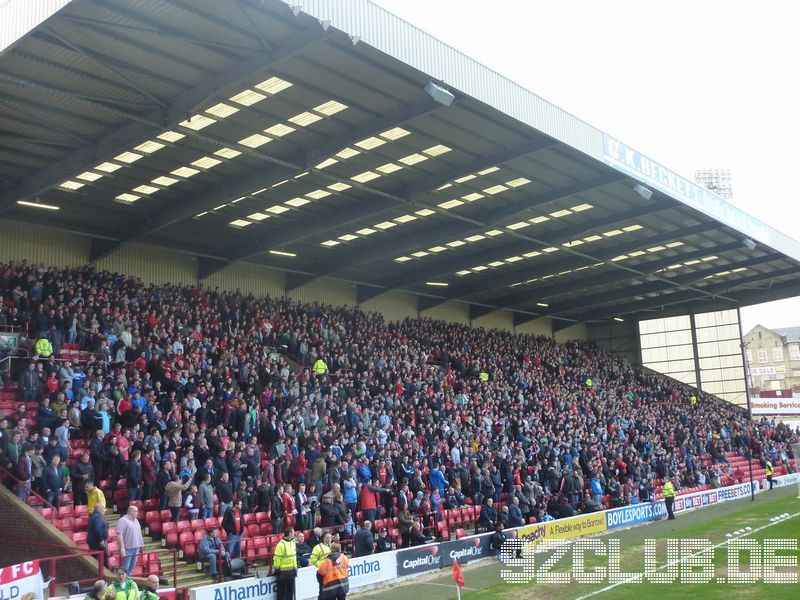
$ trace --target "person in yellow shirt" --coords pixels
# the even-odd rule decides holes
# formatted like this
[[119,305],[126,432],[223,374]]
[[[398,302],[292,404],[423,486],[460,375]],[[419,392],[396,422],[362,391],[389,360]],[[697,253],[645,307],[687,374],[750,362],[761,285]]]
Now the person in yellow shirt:
[[669,520],[675,520],[673,509],[676,493],[674,486],[671,480],[667,479],[662,488],[662,495],[664,499]]
[[95,505],[100,504],[103,508],[104,513],[107,505],[105,497],[102,491],[96,486],[92,480],[89,480],[86,484],[87,508],[88,514],[92,514]]

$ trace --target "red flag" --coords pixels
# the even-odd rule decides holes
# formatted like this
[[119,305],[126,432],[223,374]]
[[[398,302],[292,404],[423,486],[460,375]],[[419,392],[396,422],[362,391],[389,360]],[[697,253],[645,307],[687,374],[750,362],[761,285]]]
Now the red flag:
[[459,588],[464,587],[465,582],[461,568],[456,559],[455,561],[454,559],[452,575],[451,576],[454,581]]

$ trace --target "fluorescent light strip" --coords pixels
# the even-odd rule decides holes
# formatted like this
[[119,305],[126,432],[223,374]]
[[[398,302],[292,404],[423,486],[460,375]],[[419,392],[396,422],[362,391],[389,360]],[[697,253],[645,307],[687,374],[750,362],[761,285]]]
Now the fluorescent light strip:
[[274,250],[270,250],[269,253],[273,255],[281,256],[286,257],[296,257],[297,255],[296,253]]
[[33,202],[21,200],[18,200],[16,203],[23,206],[53,211],[60,210],[60,207],[55,205],[45,204],[37,202]]

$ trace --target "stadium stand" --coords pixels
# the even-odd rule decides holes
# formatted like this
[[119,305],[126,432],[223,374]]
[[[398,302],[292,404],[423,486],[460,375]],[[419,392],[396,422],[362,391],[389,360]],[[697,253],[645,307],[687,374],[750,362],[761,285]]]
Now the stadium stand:
[[[8,483],[25,499],[19,480],[32,482],[27,502],[40,509],[42,517],[86,548],[89,516],[81,479],[93,480],[118,513],[109,517],[108,549],[112,567],[119,563],[115,524],[130,504],[135,504],[148,539],[133,574],[162,574],[162,548],[178,547],[193,570],[204,534],[217,526],[226,538],[225,510],[237,499],[242,501],[243,557],[251,564],[266,562],[287,526],[303,531],[310,546],[319,541],[319,527],[333,531],[345,544],[351,541],[355,525],[369,519],[376,531],[386,528],[397,547],[407,542],[410,520],[420,520],[427,538],[460,538],[477,528],[493,530],[497,520],[509,526],[656,499],[668,477],[683,494],[747,479],[751,451],[755,478],[763,478],[766,458],[778,465],[776,475],[794,467],[789,428],[764,419],[751,423],[745,410],[649,371],[636,368],[589,345],[466,327],[427,319],[388,323],[379,314],[192,287],[146,286],[134,278],[85,268],[61,270],[24,263],[0,265],[0,328],[13,326],[27,332],[0,392],[0,461]],[[48,485],[47,464],[57,464],[63,456],[64,489],[59,498]],[[174,474],[187,489],[168,487]],[[52,355],[35,354],[49,344]],[[28,475],[25,452],[32,449]]]

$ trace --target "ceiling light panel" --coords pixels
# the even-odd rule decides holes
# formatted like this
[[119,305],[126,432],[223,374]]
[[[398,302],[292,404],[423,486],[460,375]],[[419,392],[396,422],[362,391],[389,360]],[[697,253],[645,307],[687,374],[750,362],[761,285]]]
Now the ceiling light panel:
[[292,86],[292,83],[277,77],[271,77],[253,86],[257,89],[267,93],[267,94],[274,95]]
[[304,195],[310,199],[318,200],[332,195],[332,193],[322,189],[318,189],[308,193]]
[[143,155],[128,151],[120,154],[114,157],[114,160],[128,164],[135,162],[143,158]]
[[130,203],[135,201],[141,198],[141,196],[136,195],[129,193],[123,193],[116,196],[116,199],[121,201]]
[[221,119],[227,118],[228,117],[239,112],[239,108],[229,105],[225,103],[219,103],[205,110],[205,112]]
[[288,121],[302,127],[306,127],[323,119],[323,117],[312,112],[305,111],[288,119]]
[[76,178],[86,181],[92,182],[102,178],[104,175],[96,173],[89,171],[76,175]]
[[198,167],[202,169],[210,169],[222,163],[222,161],[218,159],[208,156],[196,160],[190,164],[193,166]]
[[268,128],[264,130],[264,132],[274,137],[282,137],[296,131],[296,128],[290,126],[282,123],[279,123]]
[[189,178],[199,173],[201,171],[190,167],[184,166],[172,171],[171,170],[171,174],[179,177],[185,178]]
[[272,141],[272,138],[259,134],[255,134],[239,140],[238,143],[245,146],[252,148],[256,148],[266,144]]
[[249,214],[247,218],[256,221],[262,221],[270,218],[271,216],[263,213],[257,212],[255,213]]
[[155,141],[151,140],[143,143],[135,147],[134,149],[140,152],[147,154],[151,154],[165,147],[165,145]]
[[365,183],[372,180],[379,178],[381,175],[372,171],[366,171],[352,177],[351,179],[360,183]]
[[267,96],[257,91],[248,89],[228,98],[232,101],[243,106],[251,106],[267,98]]
[[339,161],[333,158],[329,158],[314,166],[317,169],[324,169],[328,167],[338,163]]
[[219,156],[223,158],[230,159],[236,158],[242,154],[241,152],[230,148],[223,148],[214,152],[214,156]]
[[399,159],[399,161],[406,165],[411,166],[422,162],[428,160],[428,157],[418,153],[412,154]]
[[355,235],[351,234],[346,234],[338,237],[339,240],[346,241],[351,241],[359,238]]
[[322,114],[326,116],[331,116],[348,108],[348,106],[342,103],[335,100],[331,100],[313,108],[313,111]]
[[141,185],[137,187],[132,191],[136,192],[149,195],[159,191],[159,188],[147,185]]
[[164,187],[168,187],[176,183],[180,180],[165,176],[161,176],[152,180],[152,183]]
[[453,149],[441,144],[436,145],[423,150],[423,153],[429,156],[434,157],[450,152]]
[[247,221],[242,219],[235,219],[237,220],[230,221],[230,225],[237,227],[245,227],[251,225],[252,223],[251,221]]
[[112,173],[122,168],[122,166],[114,163],[109,162],[105,162],[95,166],[94,170],[103,172],[108,173]]
[[396,127],[379,134],[380,136],[391,141],[394,141],[403,137],[410,135],[410,132],[400,127]]
[[217,120],[205,115],[195,115],[181,122],[178,125],[197,131],[201,130],[217,122]]
[[173,131],[165,131],[157,136],[157,138],[165,141],[174,143],[186,137],[185,134],[179,132]]
[[310,203],[309,199],[297,197],[285,202],[285,204],[296,208],[303,206]]

